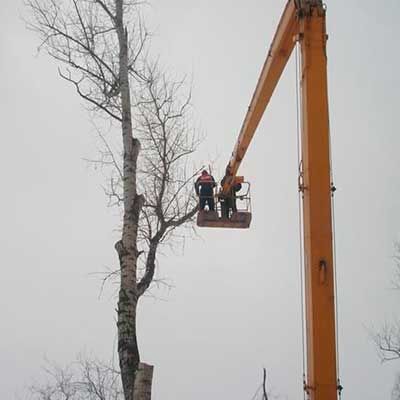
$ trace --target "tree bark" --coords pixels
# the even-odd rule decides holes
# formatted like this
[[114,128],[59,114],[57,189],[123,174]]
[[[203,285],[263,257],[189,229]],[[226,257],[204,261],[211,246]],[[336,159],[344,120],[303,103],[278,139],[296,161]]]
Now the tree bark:
[[144,363],[140,363],[137,371],[135,383],[134,398],[140,400],[151,400],[152,381],[153,373],[153,366]]
[[[136,313],[139,299],[150,286],[154,278],[157,254],[160,245],[168,241],[170,245],[174,239],[173,230],[191,221],[197,210],[196,201],[192,195],[192,180],[199,171],[187,174],[187,162],[183,159],[194,151],[198,142],[186,120],[190,98],[190,91],[181,101],[178,96],[185,81],[173,82],[142,54],[148,33],[132,8],[142,3],[129,0],[89,0],[60,2],[53,0],[25,0],[33,15],[33,21],[27,25],[39,34],[41,44],[56,61],[64,65],[66,69],[59,69],[60,76],[73,85],[79,95],[89,104],[90,108],[120,124],[123,150],[122,167],[99,131],[106,148],[99,161],[101,165],[111,164],[118,172],[117,185],[112,176],[109,197],[117,200],[117,206],[123,205],[122,236],[114,246],[118,254],[121,279],[117,310],[118,349],[122,382],[125,400],[149,400],[151,395],[151,374],[147,366],[141,367],[136,330]],[[145,259],[145,271],[138,271],[138,258],[141,253]],[[141,150],[139,138],[143,141],[143,152],[138,170],[137,165]],[[135,98],[133,110],[131,103],[131,94]],[[132,37],[128,36],[129,23],[131,27]],[[145,199],[138,191],[149,197]]]
[[[119,45],[119,78],[122,118],[121,124],[122,128],[123,150],[123,177],[124,209],[122,233],[122,239],[115,245],[120,260],[121,278],[118,306],[118,347],[120,366],[125,400],[134,400],[136,374],[140,360],[136,334],[136,314],[138,298],[136,278],[137,268],[137,235],[140,212],[144,202],[143,196],[137,194],[136,178],[137,172],[137,161],[140,149],[140,141],[133,137],[130,92],[128,62],[128,36],[123,19],[123,11],[124,7],[123,0],[115,0],[116,10],[116,18],[115,22]],[[140,400],[140,397],[135,399]]]

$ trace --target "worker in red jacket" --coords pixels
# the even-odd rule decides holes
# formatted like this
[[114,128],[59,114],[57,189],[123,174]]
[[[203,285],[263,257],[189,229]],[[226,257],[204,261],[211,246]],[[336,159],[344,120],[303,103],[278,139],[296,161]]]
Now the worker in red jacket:
[[199,197],[200,201],[200,210],[204,210],[207,203],[209,212],[215,210],[214,193],[214,188],[216,184],[214,177],[205,170],[203,170],[201,174],[195,183],[195,189],[196,193]]

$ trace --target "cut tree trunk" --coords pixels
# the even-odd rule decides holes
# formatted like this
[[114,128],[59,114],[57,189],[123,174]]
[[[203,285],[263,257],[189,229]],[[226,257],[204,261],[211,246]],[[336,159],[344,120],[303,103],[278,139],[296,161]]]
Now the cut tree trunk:
[[151,400],[152,381],[153,373],[153,366],[144,363],[140,363],[138,369],[136,373],[135,381],[134,400]]
[[139,218],[144,201],[143,196],[138,195],[136,183],[137,175],[137,161],[140,149],[140,141],[133,136],[128,65],[128,32],[124,25],[124,0],[115,0],[116,12],[115,25],[118,37],[119,47],[119,83],[120,89],[122,118],[121,123],[123,147],[123,183],[124,209],[122,233],[122,238],[115,246],[118,253],[121,272],[121,279],[118,306],[118,319],[117,323],[118,333],[118,349],[121,374],[125,400],[142,400],[135,396],[135,381],[140,359],[136,335],[136,311],[138,298],[137,287],[137,237]]

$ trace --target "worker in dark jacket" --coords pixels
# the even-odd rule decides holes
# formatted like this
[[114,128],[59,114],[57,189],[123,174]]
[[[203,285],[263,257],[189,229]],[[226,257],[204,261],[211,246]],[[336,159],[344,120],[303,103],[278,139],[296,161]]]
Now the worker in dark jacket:
[[[220,200],[221,202],[221,206],[222,218],[224,218],[229,219],[230,217],[231,212],[230,212],[232,209],[232,212],[237,212],[236,197],[236,193],[241,190],[242,186],[241,183],[234,183],[230,189],[229,193],[225,196],[221,196]],[[221,183],[222,188],[225,182],[225,177],[221,182]]]
[[214,177],[205,170],[203,170],[200,176],[195,183],[195,190],[200,199],[200,210],[204,210],[207,203],[209,211],[215,211],[214,192],[214,188],[216,184]]

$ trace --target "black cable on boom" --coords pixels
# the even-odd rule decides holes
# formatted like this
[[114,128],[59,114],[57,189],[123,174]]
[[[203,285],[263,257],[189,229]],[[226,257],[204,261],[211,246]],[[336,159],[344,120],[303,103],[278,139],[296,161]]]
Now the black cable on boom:
[[[301,320],[302,358],[303,388],[306,388],[306,363],[305,340],[305,318],[304,287],[304,256],[303,247],[304,241],[303,232],[303,216],[302,212],[303,204],[302,175],[302,165],[301,142],[301,127],[302,123],[301,110],[300,85],[300,78],[299,45],[297,42],[295,48],[295,57],[296,61],[295,65],[296,73],[296,115],[297,137],[297,142],[298,180],[299,187],[298,196],[298,207],[299,229],[299,260],[301,297]],[[303,390],[303,399],[305,400],[307,391]]]

